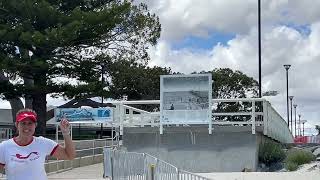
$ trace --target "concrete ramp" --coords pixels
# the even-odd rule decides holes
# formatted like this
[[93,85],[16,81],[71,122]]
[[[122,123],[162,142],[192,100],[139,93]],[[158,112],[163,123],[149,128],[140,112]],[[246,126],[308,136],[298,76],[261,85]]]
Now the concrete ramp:
[[150,127],[138,128],[124,128],[123,145],[126,150],[130,152],[142,152],[150,154],[187,171],[200,173],[211,172],[239,172],[246,168],[254,171],[256,169],[258,161],[258,150],[259,142],[263,137],[258,133],[255,135],[251,134],[251,127],[247,126],[227,126],[223,127],[215,127],[214,133],[209,135],[207,127],[166,127],[165,133],[161,135],[158,133],[159,129]]

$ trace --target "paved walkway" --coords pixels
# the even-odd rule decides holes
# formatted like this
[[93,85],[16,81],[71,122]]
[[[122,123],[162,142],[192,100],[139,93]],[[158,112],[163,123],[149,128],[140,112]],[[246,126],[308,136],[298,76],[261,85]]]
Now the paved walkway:
[[[296,172],[242,172],[220,173],[204,173],[198,174],[214,180],[257,180],[255,179],[264,180],[271,180],[269,179],[276,180],[316,180],[320,178],[320,168],[311,169],[317,163],[313,163],[300,170]],[[77,168],[67,171],[59,173],[54,173],[49,175],[49,179],[59,179],[68,180],[68,179],[72,180],[76,179],[80,180],[91,179],[98,179],[103,180],[103,163]]]
[[200,175],[209,178],[213,180],[316,180],[320,179],[320,172],[316,173],[317,172],[233,172],[231,173],[202,173],[198,175]]
[[79,179],[77,180],[94,179],[103,179],[103,164],[101,163],[97,164],[78,168],[75,168],[71,170],[59,173],[53,173],[49,175],[48,176],[49,179],[59,179],[68,180],[68,179],[72,180]]

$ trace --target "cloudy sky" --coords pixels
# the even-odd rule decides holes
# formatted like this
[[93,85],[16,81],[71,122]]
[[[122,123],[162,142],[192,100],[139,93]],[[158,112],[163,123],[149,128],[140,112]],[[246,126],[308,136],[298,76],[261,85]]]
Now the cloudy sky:
[[[145,0],[151,10],[159,16],[162,26],[161,38],[157,46],[150,50],[151,60],[150,65],[170,66],[173,71],[188,73],[195,71],[208,70],[227,67],[235,70],[239,70],[258,80],[258,53],[257,12],[257,0],[159,0],[155,1]],[[286,119],[286,76],[283,64],[292,64],[289,73],[289,94],[294,96],[294,104],[297,104],[297,114],[301,114],[303,119],[309,120],[305,127],[313,128],[315,124],[320,124],[320,74],[318,70],[320,66],[320,10],[320,0],[261,0],[262,44],[262,91],[276,90],[280,93],[274,97],[266,97],[281,115]]]
[[[138,0],[147,4],[150,10],[159,16],[162,27],[161,37],[157,45],[149,49],[151,58],[150,65],[170,67],[174,71],[189,73],[194,71],[209,70],[228,67],[235,70],[239,70],[258,80],[258,65],[257,0]],[[320,74],[318,70],[320,66],[320,10],[320,0],[261,0],[262,44],[262,91],[276,90],[280,93],[274,97],[266,97],[280,114],[286,119],[286,76],[283,64],[292,64],[289,73],[289,94],[294,96],[294,104],[298,105],[296,114],[301,114],[303,119],[309,120],[305,127],[312,129],[315,124],[320,124],[320,83]],[[61,105],[61,99],[48,99],[48,104]],[[7,108],[9,103],[1,102],[0,108]]]

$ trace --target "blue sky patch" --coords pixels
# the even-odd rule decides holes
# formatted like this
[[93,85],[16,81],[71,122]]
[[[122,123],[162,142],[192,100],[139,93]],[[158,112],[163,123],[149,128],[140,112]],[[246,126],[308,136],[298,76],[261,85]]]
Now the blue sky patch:
[[309,36],[311,32],[310,25],[301,25],[290,23],[288,24],[283,24],[286,26],[290,28],[292,28],[299,32],[301,35],[305,36]]
[[227,42],[232,39],[235,38],[235,34],[231,34],[215,33],[209,33],[211,34],[207,37],[199,37],[191,35],[184,38],[183,40],[174,42],[172,44],[172,48],[175,50],[184,49],[182,48],[195,49],[208,50],[210,49],[219,43],[223,45],[227,45]]

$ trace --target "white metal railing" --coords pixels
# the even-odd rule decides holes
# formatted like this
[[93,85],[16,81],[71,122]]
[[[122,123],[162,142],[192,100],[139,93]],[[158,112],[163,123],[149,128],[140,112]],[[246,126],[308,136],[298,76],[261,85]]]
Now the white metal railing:
[[210,180],[206,178],[180,169],[168,163],[148,154],[144,153],[126,152],[122,151],[114,150],[110,148],[104,148],[104,177],[110,177],[115,180]]
[[266,135],[281,142],[288,143],[292,143],[293,141],[293,136],[289,129],[287,124],[283,118],[281,116],[271,105],[268,101],[265,101],[263,106],[266,111],[264,111],[264,135]]
[[[235,99],[212,99],[213,110],[212,117],[212,121],[208,124],[216,125],[250,125],[252,129],[252,134],[256,134],[256,127],[259,126],[263,127],[263,133],[268,136],[272,138],[281,142],[289,143],[293,142],[293,137],[285,121],[279,114],[271,105],[269,102],[262,98],[239,98]],[[141,101],[123,101],[109,102],[116,105],[114,116],[114,125],[120,127],[120,135],[123,135],[123,127],[141,127],[145,126],[158,127],[160,128],[160,134],[162,129],[163,124],[160,123],[160,111],[159,113],[160,105],[160,100],[143,100]],[[216,112],[215,110],[218,103],[234,103],[245,104],[250,107],[248,107],[241,112]],[[158,107],[156,111],[148,111],[132,107],[132,105],[157,105]],[[246,121],[240,120],[217,120],[222,117],[227,117],[231,118],[236,117],[241,117],[246,116],[251,118]],[[211,129],[209,125],[209,134]]]
[[0,128],[0,143],[2,140],[6,140],[12,137],[12,128]]

